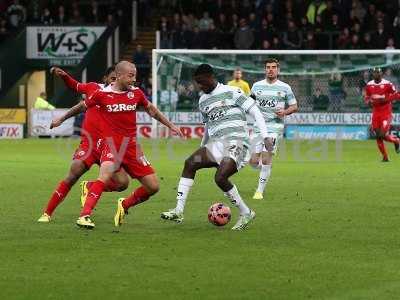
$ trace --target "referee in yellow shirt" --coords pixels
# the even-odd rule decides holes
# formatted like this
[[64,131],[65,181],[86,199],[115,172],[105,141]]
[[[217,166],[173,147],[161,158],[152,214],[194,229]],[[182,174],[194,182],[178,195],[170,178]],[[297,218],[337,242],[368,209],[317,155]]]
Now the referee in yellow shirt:
[[227,85],[241,88],[246,95],[249,96],[251,92],[250,89],[249,85],[246,81],[242,80],[242,73],[241,69],[238,68],[234,70],[233,76],[233,80],[229,81]]

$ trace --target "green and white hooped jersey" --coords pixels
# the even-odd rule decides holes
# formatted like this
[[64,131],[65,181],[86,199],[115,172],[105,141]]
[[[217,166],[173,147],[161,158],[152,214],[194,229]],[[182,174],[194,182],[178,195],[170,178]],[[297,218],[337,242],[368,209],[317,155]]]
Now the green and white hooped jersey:
[[256,104],[253,98],[245,96],[243,91],[239,88],[218,83],[217,87],[210,93],[202,95],[199,100],[199,109],[203,117],[203,122],[207,125],[209,138],[216,140],[239,140],[248,146],[249,140],[249,136],[247,128],[247,124],[246,113]]
[[[271,84],[265,79],[252,84],[251,93],[255,98],[258,106],[264,118],[269,132],[283,134],[284,126],[284,120],[278,117],[275,113],[276,111],[284,109],[286,105],[293,105],[297,103],[295,97],[291,88],[288,84],[278,80]],[[259,130],[256,125],[253,130],[257,133],[259,133]]]

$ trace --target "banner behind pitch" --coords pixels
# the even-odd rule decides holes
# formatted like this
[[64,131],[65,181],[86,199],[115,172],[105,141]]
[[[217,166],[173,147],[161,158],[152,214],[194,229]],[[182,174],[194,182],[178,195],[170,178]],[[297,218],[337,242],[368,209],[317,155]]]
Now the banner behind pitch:
[[93,26],[89,27],[85,26],[31,26],[27,27],[26,44],[27,44],[26,55],[28,59],[68,60],[78,61],[84,57],[90,48],[105,30],[105,26]]

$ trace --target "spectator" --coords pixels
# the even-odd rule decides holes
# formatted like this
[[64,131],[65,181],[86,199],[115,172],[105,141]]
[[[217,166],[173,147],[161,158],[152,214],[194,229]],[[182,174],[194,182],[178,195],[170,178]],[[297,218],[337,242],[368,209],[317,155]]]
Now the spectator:
[[254,32],[256,31],[259,26],[258,21],[257,23],[257,18],[255,13],[251,13],[249,16],[249,28]]
[[308,21],[306,17],[302,17],[300,21],[300,28],[298,28],[302,31],[302,35],[305,36],[308,32],[313,31],[313,28],[309,22],[308,24]]
[[75,8],[72,13],[72,16],[69,21],[69,24],[74,25],[79,25],[84,23],[84,20],[79,10]]
[[349,19],[347,23],[347,25],[349,28],[353,28],[353,27],[356,23],[359,24],[361,23],[361,19],[360,19],[357,17],[355,9],[351,9]]
[[352,30],[352,34],[356,34],[360,36],[362,35],[362,32],[360,23],[355,23],[353,26],[351,32]]
[[18,0],[13,0],[12,4],[7,8],[7,13],[9,25],[10,25],[12,29],[14,29],[18,28],[25,22],[26,18],[26,11],[25,7],[20,4]]
[[39,97],[36,98],[33,108],[35,109],[44,110],[54,110],[55,108],[54,106],[50,104],[47,100],[47,96],[45,92],[41,92]]
[[307,32],[306,37],[303,43],[303,48],[306,50],[313,50],[318,48],[317,45],[317,41],[316,41],[314,33],[312,31],[308,31],[310,32]]
[[67,17],[65,13],[65,9],[63,5],[60,5],[57,10],[57,15],[55,19],[55,24],[60,25],[64,25],[68,23],[68,21]]
[[313,110],[316,111],[327,111],[329,104],[329,99],[327,95],[323,94],[322,93],[321,89],[318,87],[317,87],[313,96]]
[[224,13],[220,13],[218,17],[217,26],[217,30],[219,33],[219,39],[220,43],[219,44],[219,48],[224,49],[226,49],[231,48],[230,44],[231,46],[232,37],[230,33],[231,28],[230,27],[227,21],[226,16]]
[[9,33],[7,27],[7,21],[3,18],[0,17],[0,43],[7,39],[9,35]]
[[352,10],[354,11],[354,15],[359,21],[364,20],[364,19],[366,12],[366,11],[362,3],[362,1],[358,0],[353,0],[352,3]]
[[[112,13],[108,13],[106,17],[106,21],[105,24],[109,27],[115,27],[116,25],[117,24],[113,14]],[[82,21],[83,23],[83,18]]]
[[173,17],[173,21],[171,27],[172,30],[180,30],[181,28],[181,18],[179,14],[177,13],[175,13]]
[[139,82],[140,81],[142,82],[148,77],[149,73],[150,64],[149,62],[149,58],[146,52],[143,48],[142,45],[138,44],[132,58],[133,62],[136,66],[138,73]]
[[[268,26],[268,23],[266,19],[262,19],[261,26],[260,30],[256,32],[257,41],[259,42],[266,41],[264,40],[272,41],[273,38],[275,34],[273,30]],[[258,46],[260,46],[259,44]]]
[[270,50],[272,49],[272,45],[271,45],[270,41],[266,40],[263,40],[262,43],[261,50]]
[[309,23],[311,24],[315,24],[316,18],[317,16],[322,14],[323,12],[327,7],[325,1],[319,0],[314,0],[308,6],[306,15]]
[[333,14],[331,19],[328,22],[327,20],[326,27],[325,25],[326,30],[335,32],[339,32],[341,29],[341,24],[339,22],[339,16],[337,14]]
[[330,108],[331,111],[340,112],[341,110],[342,100],[344,100],[345,92],[344,94],[343,85],[343,81],[342,77],[340,73],[334,72],[332,74],[328,83],[329,86],[330,100],[331,107]]
[[338,40],[337,41],[337,45],[339,49],[347,49],[349,46],[351,38],[349,29],[347,27],[343,29],[343,30],[339,36]]
[[374,47],[371,40],[371,35],[369,33],[365,33],[363,37],[362,46],[363,49],[374,49]]
[[[40,22],[40,17],[41,15],[40,10],[41,12],[40,4],[41,4],[39,0],[32,0],[31,2],[30,0],[26,10],[27,11],[30,13],[27,15],[27,19],[29,23],[34,24],[39,24]],[[1,7],[0,10],[1,12]]]
[[198,27],[196,26],[194,29],[191,39],[190,44],[190,48],[193,49],[202,49],[203,47],[203,42],[204,40],[203,35],[200,31]]
[[240,27],[236,32],[234,38],[235,47],[238,49],[249,49],[252,47],[254,40],[254,36],[252,30],[247,26],[245,18],[241,18],[239,24],[240,22]]
[[275,31],[277,27],[277,25],[275,21],[274,15],[272,13],[268,13],[266,17],[267,22],[269,27],[273,30]]
[[301,31],[297,30],[296,26],[293,20],[289,20],[288,23],[288,27],[287,31],[284,32],[283,37],[283,43],[286,48],[290,50],[295,49],[300,49],[302,45],[302,39],[303,39]]
[[250,88],[248,82],[244,81],[242,78],[242,70],[239,68],[237,68],[233,73],[233,79],[227,83],[230,86],[238,87],[239,88],[244,92],[246,96],[249,96],[251,91],[250,92]]
[[375,49],[382,49],[386,48],[388,37],[388,35],[384,27],[384,25],[381,21],[378,25],[377,31],[373,34],[372,38]]
[[326,7],[322,13],[321,14],[321,18],[327,22],[329,22],[330,19],[331,21],[334,14],[338,14],[338,13],[335,9],[334,11],[333,2],[332,0],[327,0],[326,3]]
[[219,43],[220,41],[218,40],[219,36],[219,34],[214,24],[215,23],[211,23],[210,28],[206,33],[207,37],[205,40],[205,48],[208,49],[218,49]]
[[[394,50],[395,48],[394,44],[394,40],[393,38],[389,38],[387,44],[386,48],[384,49],[389,50]],[[387,64],[391,64],[393,61],[394,54],[390,53],[391,54],[386,54],[386,62]]]
[[89,12],[87,16],[88,20],[88,23],[95,24],[101,23],[100,22],[100,16],[99,5],[97,1],[93,0],[90,4]]
[[364,17],[363,23],[363,27],[365,31],[372,31],[376,29],[376,8],[374,4],[372,3],[371,2],[368,6],[368,10]]
[[361,45],[360,43],[359,36],[357,34],[353,34],[351,37],[351,41],[348,47],[348,49],[356,50],[357,49],[361,49]]
[[199,21],[198,28],[199,26],[200,31],[208,31],[210,29],[211,25],[212,22],[213,24],[213,20],[209,17],[209,14],[206,10],[204,13],[203,11],[203,16]]
[[278,36],[275,36],[272,41],[272,49],[277,50],[278,50],[282,49],[282,45],[281,41]]
[[41,23],[44,25],[53,25],[54,21],[49,9],[49,8],[45,7],[41,16]]

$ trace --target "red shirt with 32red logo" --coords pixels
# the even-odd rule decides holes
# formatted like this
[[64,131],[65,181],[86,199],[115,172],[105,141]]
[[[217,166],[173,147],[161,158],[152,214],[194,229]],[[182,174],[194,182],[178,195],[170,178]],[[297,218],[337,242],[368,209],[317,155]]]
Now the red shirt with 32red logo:
[[[365,101],[367,104],[370,103],[372,104],[372,111],[373,115],[387,116],[391,116],[392,112],[392,100],[391,96],[396,92],[394,85],[388,80],[383,79],[378,83],[372,80],[368,83],[365,88]],[[380,99],[372,99],[377,96],[382,98]]]
[[146,98],[143,92],[139,88],[133,87],[126,91],[122,92],[114,91],[112,85],[99,90],[84,101],[87,107],[91,107],[97,105],[100,107],[101,123],[100,125],[103,138],[112,137],[115,142],[120,142],[125,137],[129,137],[131,141],[136,140],[137,129],[136,122],[136,109],[141,106],[146,108],[150,103]]

